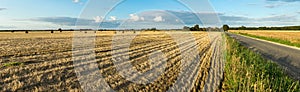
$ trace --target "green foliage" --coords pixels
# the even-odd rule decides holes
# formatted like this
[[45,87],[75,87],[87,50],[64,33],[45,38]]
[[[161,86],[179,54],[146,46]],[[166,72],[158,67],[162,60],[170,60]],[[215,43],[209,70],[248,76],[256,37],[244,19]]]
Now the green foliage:
[[6,67],[15,66],[19,66],[24,64],[20,62],[8,62],[10,63],[6,63],[1,66],[2,67]]
[[229,26],[227,25],[223,25],[223,29],[224,31],[228,31],[229,30]]
[[222,87],[224,91],[245,92],[262,92],[266,91],[285,92],[299,92],[300,88],[299,81],[296,81],[288,77],[278,65],[272,62],[265,59],[258,54],[248,49],[235,40],[227,36],[227,57],[226,55],[227,62],[226,62],[224,78],[223,85]]
[[198,24],[194,25],[196,26],[190,28],[190,31],[206,31],[206,29],[204,28],[200,28]]
[[280,39],[276,38],[268,37],[258,36],[245,33],[240,33],[239,31],[238,35],[239,34],[251,37],[261,39],[270,41],[279,43],[292,46],[299,47],[300,47],[300,43],[293,43],[287,40]]

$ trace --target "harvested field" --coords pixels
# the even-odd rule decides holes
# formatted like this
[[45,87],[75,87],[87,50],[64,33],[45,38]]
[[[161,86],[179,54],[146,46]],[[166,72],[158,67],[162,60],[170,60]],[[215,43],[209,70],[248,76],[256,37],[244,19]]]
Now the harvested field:
[[[184,32],[172,32],[172,35],[177,37],[175,41],[167,32],[124,32],[112,32],[97,32],[93,49],[76,49],[79,48],[86,48],[81,46],[74,46],[73,32],[52,33],[48,32],[29,32],[28,34],[15,32],[16,33],[0,33],[0,91],[88,91],[99,90],[99,86],[104,85],[109,86],[111,90],[120,91],[164,91],[171,90],[175,91],[182,88],[186,91],[215,91],[219,89],[220,82],[222,78],[224,62],[221,60],[223,55],[220,55],[222,51],[220,43],[221,42],[220,33],[212,33],[216,36],[210,36],[205,32],[194,32],[190,33]],[[122,75],[117,68],[127,64],[131,64],[133,69],[141,73],[146,73],[139,76],[133,74],[128,77]],[[113,39],[122,40],[130,39],[131,35],[136,35],[133,39],[128,49],[124,48],[122,44],[115,45]],[[131,80],[137,79],[142,80],[149,77],[154,79],[148,83],[144,83],[140,81],[135,82]],[[128,55],[129,60],[116,63],[119,60]],[[187,61],[193,61],[190,66],[181,66]],[[82,38],[88,38],[94,36],[83,33]],[[159,76],[148,72],[150,71],[160,72]],[[95,58],[91,57],[92,56],[84,51],[93,52]],[[181,55],[184,54],[189,54],[190,51],[197,55]],[[87,72],[82,72],[89,68],[94,70]],[[90,66],[96,66],[98,69],[91,68]],[[193,81],[186,81],[180,79],[188,79]],[[184,85],[182,86],[173,86],[176,84]],[[190,37],[185,36],[185,34],[190,34]],[[187,67],[187,72],[182,72]],[[76,63],[76,61],[84,61],[88,61]],[[82,52],[80,53],[73,53],[75,52]],[[77,76],[79,75],[86,75],[84,76]]]
[[253,31],[242,30],[244,31],[234,30],[229,31],[232,32],[237,32],[246,33],[252,35],[267,37],[272,38],[286,40],[291,42],[292,43],[300,43],[300,31],[267,31],[263,30]]

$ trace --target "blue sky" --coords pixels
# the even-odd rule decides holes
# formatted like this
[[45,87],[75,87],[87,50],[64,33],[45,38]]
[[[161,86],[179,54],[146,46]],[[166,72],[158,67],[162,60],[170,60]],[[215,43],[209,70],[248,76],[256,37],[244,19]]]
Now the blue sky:
[[231,26],[289,26],[300,25],[300,0],[181,0],[184,2],[180,2],[176,0],[98,0],[1,0],[0,7],[0,29],[46,29],[69,28],[94,28],[98,27],[103,28],[125,28],[129,29],[134,28],[149,28],[153,27],[162,28],[182,28],[182,26],[186,25],[190,26],[195,24],[199,24],[202,26],[219,26],[223,24],[227,24]]

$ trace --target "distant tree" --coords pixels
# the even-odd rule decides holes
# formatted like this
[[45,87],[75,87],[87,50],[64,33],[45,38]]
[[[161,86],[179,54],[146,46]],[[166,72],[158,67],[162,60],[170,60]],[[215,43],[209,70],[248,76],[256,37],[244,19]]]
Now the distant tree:
[[62,32],[62,29],[60,28],[59,27],[58,31]]
[[200,31],[200,28],[198,24],[197,23],[194,27],[195,31]]
[[266,30],[268,28],[266,27],[259,27],[258,30]]
[[189,28],[191,32],[192,31],[201,31],[201,30],[198,24],[197,24],[195,25],[194,26],[194,27]]
[[229,29],[229,26],[227,25],[223,25],[223,29],[226,33]]
[[244,26],[242,26],[241,25],[240,30],[246,30],[248,28]]
[[186,26],[185,27],[184,25],[183,30],[188,31],[190,31],[190,28]]
[[158,29],[155,28],[151,28],[150,30],[154,31]]
[[195,29],[196,28],[192,27],[188,29],[191,31],[195,31]]
[[54,30],[51,30],[51,33],[54,33]]
[[24,32],[27,34],[30,32],[27,30]]

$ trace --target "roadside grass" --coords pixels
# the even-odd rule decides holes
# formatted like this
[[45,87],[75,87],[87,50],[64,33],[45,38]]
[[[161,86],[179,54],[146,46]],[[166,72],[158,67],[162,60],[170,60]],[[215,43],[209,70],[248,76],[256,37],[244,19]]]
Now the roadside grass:
[[299,81],[294,80],[292,79],[284,73],[282,69],[276,64],[270,61],[265,59],[260,55],[259,54],[252,51],[243,46],[238,42],[234,39],[228,36],[226,36],[227,40],[227,52],[226,59],[227,61],[225,67],[224,79],[222,87],[222,90],[227,91],[250,92],[248,91],[255,92],[263,92],[267,91],[284,92],[300,92],[300,86]]
[[5,63],[1,66],[0,67],[0,68],[5,67],[18,66],[20,66],[24,64],[20,62],[8,62],[10,63]]
[[243,33],[239,32],[236,34],[239,34],[251,37],[261,39],[270,41],[279,43],[291,46],[299,47],[300,49],[300,43],[294,43],[290,41],[282,39],[269,37],[259,36],[246,33]]

